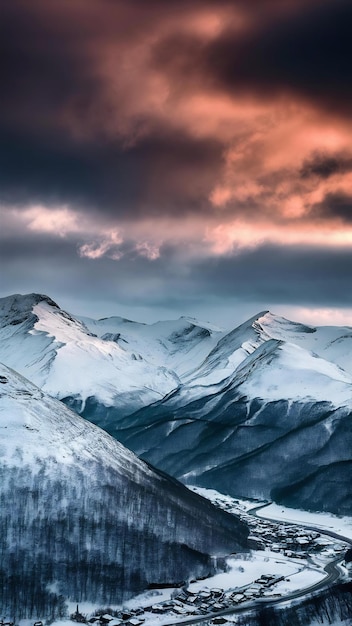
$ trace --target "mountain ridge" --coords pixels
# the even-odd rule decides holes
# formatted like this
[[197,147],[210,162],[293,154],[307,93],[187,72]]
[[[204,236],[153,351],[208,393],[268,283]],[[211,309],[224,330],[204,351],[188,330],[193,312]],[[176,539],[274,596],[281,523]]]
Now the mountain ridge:
[[[15,349],[38,341],[37,358],[40,366],[48,369],[46,388],[87,419],[101,426],[147,461],[183,481],[220,489],[225,488],[233,495],[270,498],[285,493],[286,502],[291,489],[293,500],[315,509],[339,512],[345,495],[344,513],[352,513],[352,506],[336,465],[341,461],[349,462],[351,456],[352,370],[350,351],[352,327],[316,327],[291,321],[264,310],[231,331],[225,332],[202,327],[187,318],[148,325],[133,322],[117,317],[94,320],[83,318],[71,320],[47,302],[32,307],[38,320],[34,328],[28,328],[28,318],[20,325],[4,327],[0,299],[0,357],[14,366],[19,359],[23,370],[40,377],[34,366],[33,351]],[[315,472],[322,464],[331,465],[329,483],[323,495],[319,485],[313,485]],[[106,368],[106,361],[112,358],[114,367]],[[311,484],[311,496],[307,495],[307,483]],[[66,354],[58,374],[60,360]],[[294,479],[300,475],[300,487]],[[26,364],[22,353],[28,356]]]

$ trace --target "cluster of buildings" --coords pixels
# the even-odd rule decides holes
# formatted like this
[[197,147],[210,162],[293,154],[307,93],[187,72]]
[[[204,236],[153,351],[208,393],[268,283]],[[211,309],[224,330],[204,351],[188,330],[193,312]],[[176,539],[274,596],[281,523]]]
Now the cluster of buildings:
[[[110,615],[110,613],[106,613],[92,617],[88,621],[85,619],[76,619],[74,614],[71,618],[74,621],[83,621],[87,624],[96,624],[96,626],[120,626],[121,623],[125,626],[141,626],[145,622],[144,611],[143,609],[139,609],[133,610],[122,609],[122,611],[118,611],[118,613],[114,615]],[[80,612],[79,616],[83,617]]]
[[141,626],[145,620],[150,614],[167,615],[171,617],[190,617],[198,615],[208,615],[230,609],[236,605],[262,597],[273,596],[273,586],[284,579],[284,577],[263,574],[262,576],[250,584],[234,590],[225,591],[221,588],[203,589],[199,591],[192,591],[185,587],[179,591],[169,600],[151,605],[142,609],[126,610],[121,610],[114,616],[106,614],[90,618],[89,623],[94,623],[98,626]]
[[282,524],[255,517],[245,512],[236,511],[247,524],[251,531],[249,538],[252,549],[268,550],[280,553],[287,557],[301,559],[306,559],[311,555],[319,552],[323,550],[329,550],[337,556],[344,553],[346,549],[345,544],[336,540],[335,542],[327,536],[323,536],[317,531],[305,529],[295,525],[286,523]]
[[252,541],[257,543],[257,545],[263,549],[269,549],[273,552],[277,552],[282,554],[287,557],[299,559],[306,559],[313,554],[328,550],[328,551],[337,556],[345,552],[346,546],[342,542],[336,541],[322,535],[318,532],[311,530],[300,529],[296,526],[274,524],[263,521],[256,520],[255,528],[250,536]]
[[321,550],[331,542],[321,537],[318,532],[300,529],[295,526],[273,524],[267,521],[255,520],[255,524],[251,523],[252,528],[250,536],[250,541],[260,549],[269,549],[273,552],[278,552],[288,557],[304,559],[313,551],[316,552]]

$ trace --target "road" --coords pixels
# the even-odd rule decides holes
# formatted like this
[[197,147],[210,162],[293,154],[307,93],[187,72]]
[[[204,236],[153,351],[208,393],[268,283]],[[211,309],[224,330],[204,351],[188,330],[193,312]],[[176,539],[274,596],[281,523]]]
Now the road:
[[247,513],[254,516],[265,520],[287,525],[295,525],[305,529],[314,531],[318,532],[322,535],[327,535],[332,537],[340,541],[347,543],[352,546],[352,539],[349,538],[332,531],[324,529],[319,526],[310,525],[299,522],[292,521],[288,520],[277,520],[258,516],[256,512],[269,506],[273,503],[269,502],[261,505],[247,511]]
[[[217,617],[233,614],[239,614],[248,612],[261,606],[265,606],[269,607],[281,604],[294,599],[302,598],[310,594],[327,589],[333,584],[339,581],[341,573],[337,566],[342,560],[341,556],[328,563],[324,568],[327,576],[321,581],[303,589],[296,591],[281,597],[260,599],[243,603],[220,611],[209,613],[203,616],[199,616],[176,622],[168,622],[166,626],[176,626],[192,624],[194,626],[199,623],[205,622]],[[326,535],[344,542],[352,546],[352,540],[332,531],[322,529],[316,526],[302,524],[297,522],[270,519],[270,521],[288,525],[295,525],[305,529],[319,532],[320,535]],[[263,519],[257,515],[258,511],[272,504],[268,503],[251,509],[247,513],[256,517]]]

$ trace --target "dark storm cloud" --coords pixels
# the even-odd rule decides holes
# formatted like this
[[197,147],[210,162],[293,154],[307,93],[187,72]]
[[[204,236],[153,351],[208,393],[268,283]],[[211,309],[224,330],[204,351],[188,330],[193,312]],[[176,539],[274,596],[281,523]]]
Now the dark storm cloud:
[[340,218],[346,225],[352,223],[352,192],[350,195],[340,192],[336,192],[334,193],[328,193],[322,202],[313,207],[312,213],[320,218],[331,219]]
[[0,200],[18,203],[34,202],[59,203],[68,203],[104,213],[111,216],[128,218],[146,213],[150,215],[157,214],[162,206],[166,214],[181,213],[200,208],[199,203],[208,195],[221,166],[222,145],[212,140],[192,140],[180,133],[165,132],[143,139],[136,145],[124,148],[120,143],[105,139],[100,141],[78,140],[58,132],[52,132],[10,131],[0,128]]
[[[1,274],[0,296],[15,292],[37,291],[46,293],[64,307],[77,313],[102,315],[123,314],[143,320],[147,309],[152,318],[166,317],[190,313],[216,321],[218,311],[225,311],[228,319],[240,321],[236,315],[236,303],[247,304],[245,316],[250,316],[263,309],[277,305],[295,305],[298,301],[301,306],[316,307],[334,306],[343,308],[352,306],[351,280],[352,250],[329,250],[292,247],[288,249],[272,246],[266,246],[238,255],[189,263],[187,271],[181,274],[178,260],[172,249],[166,250],[164,257],[147,264],[144,259],[124,257],[119,263],[117,272],[115,262],[106,258],[88,262],[76,256],[73,242],[53,240],[49,242],[42,236],[33,235],[31,240],[26,239],[10,241],[0,247],[0,258],[3,270]],[[94,302],[98,296],[100,306],[98,313],[94,311]],[[138,315],[138,307],[143,308],[143,314]],[[133,308],[126,313],[128,306]]]
[[69,258],[71,262],[76,255],[72,240],[61,238],[59,239],[51,237],[46,234],[31,233],[29,236],[27,234],[20,236],[9,236],[1,240],[0,251],[0,260],[3,270],[1,278],[3,280],[6,275],[7,269],[7,263],[11,264],[17,261],[20,263],[24,262],[28,264],[28,270],[31,271],[31,262],[37,260],[43,263],[44,259],[50,259],[50,264],[54,258],[55,260],[54,266],[60,258],[65,259]]
[[313,175],[323,179],[326,179],[336,174],[344,174],[352,171],[352,156],[340,154],[333,155],[323,154],[316,154],[309,160],[305,161],[300,171],[300,174],[303,179],[312,177]]
[[[63,111],[68,104],[76,111],[77,115],[86,115],[93,104],[93,94],[103,90],[103,84],[95,69],[87,42],[87,33],[76,31],[78,24],[63,24],[62,19],[55,19],[55,12],[51,14],[44,2],[36,0],[32,3],[15,0],[4,0],[1,8],[0,35],[1,67],[0,71],[1,85],[1,124],[21,129],[30,127],[50,130],[51,125],[60,126]],[[54,1],[52,8],[58,4]]]
[[156,52],[156,59],[161,64],[166,63],[176,72],[192,81],[201,77],[209,88],[221,87],[229,93],[251,92],[261,97],[272,98],[281,93],[296,93],[313,101],[319,107],[324,106],[332,112],[339,112],[347,116],[351,115],[352,82],[348,79],[352,54],[352,39],[350,35],[350,26],[352,22],[352,4],[347,0],[334,0],[329,2],[296,4],[297,10],[280,10],[278,3],[269,3],[266,11],[263,3],[256,3],[257,15],[249,27],[241,32],[230,28],[208,45],[189,36],[178,42],[180,54],[176,55],[176,37],[164,41]]
[[[352,132],[349,122],[352,84],[350,80],[352,4],[341,0],[73,0],[2,0],[0,24],[0,209],[10,233],[0,247],[2,295],[15,291],[43,291],[66,305],[66,298],[145,306],[153,310],[175,309],[182,313],[213,300],[221,308],[241,299],[265,309],[267,302],[351,305],[350,274],[352,258],[347,246],[338,251],[332,245],[344,245],[344,230],[351,221],[351,199],[348,188],[352,162],[349,154]],[[309,242],[317,234],[314,251],[295,244]],[[329,242],[330,227],[338,231],[334,240]],[[276,242],[277,246],[262,246],[262,240]],[[326,250],[316,248],[326,242]]]
[[[113,132],[106,132],[99,122],[110,116],[112,104],[106,94],[107,86],[97,68],[97,57],[106,35],[108,42],[125,38],[123,20],[131,32],[147,26],[161,3],[151,2],[146,13],[144,3],[135,2],[135,8],[141,12],[129,14],[132,7],[124,2],[101,2],[99,15],[85,13],[81,2],[59,4],[54,1],[50,6],[55,8],[52,14],[47,3],[39,1],[29,4],[15,0],[4,2],[0,24],[1,67],[0,78],[2,87],[0,129],[0,199],[8,203],[45,202],[49,204],[61,202],[98,210],[117,217],[145,214],[184,212],[205,208],[205,202],[221,166],[223,146],[214,139],[193,138],[179,130],[158,124],[153,131],[136,142],[127,142]],[[78,119],[88,133],[75,132],[74,126]],[[175,12],[177,3],[170,3],[167,13]],[[115,106],[118,111],[121,94],[117,94]],[[87,8],[98,7],[88,1]],[[71,126],[67,122],[67,117],[73,121]],[[81,4],[81,12],[75,11]]]
[[[1,80],[0,153],[0,199],[8,203],[44,202],[50,204],[61,202],[98,210],[111,216],[135,218],[144,215],[211,212],[208,199],[223,166],[224,139],[208,139],[171,124],[170,120],[138,119],[131,135],[137,134],[137,140],[130,141],[104,126],[106,120],[119,115],[125,95],[121,87],[116,87],[112,101],[109,80],[99,64],[105,48],[116,46],[114,61],[118,77],[122,46],[128,46],[150,31],[156,39],[153,59],[170,73],[170,85],[173,92],[191,91],[197,83],[210,88],[219,85],[231,92],[249,88],[264,93],[290,88],[326,102],[344,100],[343,107],[348,107],[351,81],[347,80],[352,49],[348,26],[352,15],[352,6],[343,0],[315,3],[287,2],[284,7],[276,0],[258,0],[254,2],[212,2],[192,0],[188,2],[132,1],[44,1],[4,0],[0,22]],[[222,32],[211,44],[196,34],[185,35],[180,25],[175,27],[172,37],[163,38],[163,30],[170,20],[186,20],[196,11],[207,9],[217,11],[227,9],[230,24],[237,10],[249,16],[249,27],[235,35],[230,31]],[[256,204],[250,200],[236,205],[237,212],[243,213]],[[136,98],[146,95],[137,91]]]
[[[262,308],[284,304],[293,305],[298,302],[302,305],[317,307],[328,306],[352,307],[351,277],[352,251],[345,249],[313,249],[298,247],[265,246],[220,258],[211,257],[185,262],[180,273],[179,253],[171,247],[164,248],[162,256],[152,263],[132,254],[124,256],[119,262],[118,269],[115,262],[107,258],[89,261],[77,257],[75,242],[67,240],[52,239],[33,233],[30,239],[26,237],[13,239],[3,242],[0,247],[1,276],[0,285],[0,295],[21,291],[42,291],[57,300],[63,299],[62,306],[83,314],[85,306],[99,294],[99,300],[108,303],[107,314],[119,314],[119,305],[144,306],[153,311],[156,320],[160,309],[186,315],[191,310],[204,308],[204,316],[210,303],[216,303],[215,309],[226,309],[235,301],[249,304],[249,315],[255,313],[259,302]],[[80,299],[87,304],[80,308],[77,303]],[[65,304],[70,299],[73,304]]]
[[[131,253],[123,257],[117,267],[115,262],[105,257],[90,262],[77,256],[75,241],[31,233],[30,237],[8,239],[0,244],[0,261],[2,269],[0,276],[0,297],[15,293],[37,292],[49,294],[61,307],[73,312],[88,315],[125,315],[145,321],[149,319],[158,319],[161,309],[166,317],[175,315],[175,310],[181,315],[188,311],[190,304],[199,303],[199,292],[195,290],[191,280],[183,281],[180,275],[178,262],[174,260],[171,250],[166,252],[166,257],[151,263]],[[128,312],[127,306],[135,308],[134,312]]]
[[1,91],[0,142],[0,191],[2,200],[21,202],[43,200],[72,199],[84,189],[83,180],[88,180],[92,169],[82,147],[76,144],[63,125],[62,115],[70,101],[77,114],[85,117],[93,101],[92,95],[101,91],[102,85],[89,62],[87,46],[82,44],[82,38],[75,39],[72,32],[66,32],[59,20],[51,19],[44,2],[38,1],[31,3],[4,1],[1,11],[0,30],[1,67],[0,71]]

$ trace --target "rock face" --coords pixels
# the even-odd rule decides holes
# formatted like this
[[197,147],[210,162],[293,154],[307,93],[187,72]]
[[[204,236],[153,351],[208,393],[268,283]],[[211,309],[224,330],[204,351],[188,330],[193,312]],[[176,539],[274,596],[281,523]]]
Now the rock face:
[[154,470],[102,430],[84,420],[13,371],[0,365],[0,555],[0,604],[3,612],[17,619],[39,615],[48,617],[60,614],[63,602],[67,598],[76,602],[87,600],[103,605],[117,602],[145,588],[152,583],[179,582],[195,576],[205,575],[213,569],[213,556],[247,549],[247,527],[232,516],[218,510],[176,481]]

